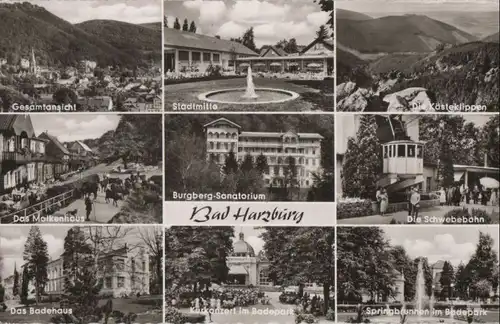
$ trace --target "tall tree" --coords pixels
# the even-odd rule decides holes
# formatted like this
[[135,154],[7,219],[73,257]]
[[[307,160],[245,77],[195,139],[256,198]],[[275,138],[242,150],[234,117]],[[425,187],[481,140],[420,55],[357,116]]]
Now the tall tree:
[[322,11],[327,12],[331,15],[329,15],[329,21],[328,19],[327,24],[331,27],[332,33],[331,32],[331,37],[333,37],[333,30],[334,26],[333,17],[334,4],[334,0],[314,0],[314,2],[319,4]]
[[373,199],[375,195],[377,179],[382,172],[382,166],[381,145],[377,136],[377,123],[374,115],[364,115],[360,117],[360,124],[356,135],[356,139],[349,139],[348,144],[343,163],[343,175],[342,173],[344,194],[349,197],[358,197],[368,199]]
[[454,284],[455,280],[455,276],[454,269],[450,262],[446,261],[445,260],[443,267],[443,268],[440,279],[441,291],[441,297],[445,299],[448,298],[452,298],[453,291],[452,290],[452,284]]
[[262,152],[257,158],[256,163],[256,168],[257,170],[261,175],[267,172],[269,168],[268,162],[266,157],[265,157]]
[[361,291],[365,291],[373,301],[378,296],[392,297],[395,293],[394,284],[399,270],[395,269],[391,255],[390,247],[382,229],[375,227],[344,227],[337,230],[337,297],[340,302],[349,302],[360,303],[362,298]]
[[24,247],[23,258],[25,262],[25,266],[28,270],[29,277],[34,281],[36,297],[36,302],[40,303],[40,296],[43,294],[45,286],[48,280],[47,266],[49,259],[47,244],[43,238],[38,226],[31,226],[28,237]]
[[29,271],[27,266],[23,266],[22,278],[21,291],[20,295],[21,303],[26,305],[28,304],[29,294],[29,290],[30,278]]
[[146,227],[148,228],[139,229],[139,236],[142,242],[141,243],[146,247],[151,260],[152,270],[151,282],[150,286],[151,294],[157,294],[161,293],[163,285],[163,232],[160,227]]
[[184,19],[183,25],[182,26],[182,30],[185,31],[189,31],[189,24],[187,19]]
[[196,25],[194,21],[192,21],[189,27],[189,32],[196,33],[197,29]]
[[330,300],[330,293],[333,288],[335,279],[334,234],[333,228],[322,227],[306,228],[301,228],[267,227],[261,235],[264,242],[264,247],[265,255],[270,262],[269,273],[270,277],[276,284],[289,285],[298,285],[302,287],[307,283],[321,283],[323,286],[323,299],[325,303],[325,312],[331,307]]
[[174,23],[173,28],[179,30],[181,30],[181,26],[178,18],[176,16]]
[[19,282],[20,278],[19,273],[17,270],[17,266],[15,266],[14,273],[14,277],[13,290],[12,292],[13,296],[18,296],[20,292],[19,289]]
[[231,150],[228,154],[226,158],[224,167],[223,168],[224,174],[227,175],[235,174],[238,170],[238,162],[237,162],[235,154],[233,150]]
[[243,172],[250,172],[254,167],[253,163],[253,159],[249,152],[247,153],[244,158],[242,163],[240,167],[240,170]]
[[481,158],[484,158],[485,154],[487,158],[487,162],[488,166],[498,166],[500,163],[500,116],[496,115],[490,117],[488,121],[483,127],[480,133]]
[[242,44],[248,48],[256,52],[257,52],[257,48],[256,47],[254,37],[254,32],[253,27],[251,27],[247,30],[246,30],[242,38]]
[[455,283],[455,296],[456,296],[463,300],[467,300],[469,297],[468,292],[469,294],[469,287],[471,283],[471,278],[468,272],[468,269],[465,264],[461,262],[458,266],[456,272],[454,285]]
[[405,300],[414,300],[416,290],[415,285],[417,274],[417,270],[414,266],[413,261],[408,255],[404,247],[400,246],[394,246],[391,250],[391,255],[394,262],[395,268],[403,274],[405,279],[404,288],[404,294]]
[[327,29],[325,26],[326,25],[321,25],[316,33],[317,39],[322,40],[323,40],[329,37]]
[[298,46],[295,38],[291,38],[285,45],[283,48],[284,51],[290,54],[297,53],[298,51]]
[[300,184],[298,180],[298,170],[295,158],[289,155],[286,160],[286,165],[284,169],[284,186],[286,194],[286,199],[291,201],[295,199],[299,192],[300,188]]
[[453,158],[451,150],[447,140],[443,140],[441,147],[439,163],[438,172],[438,177],[440,181],[441,186],[447,188],[453,185],[455,181],[454,177],[454,173]]
[[497,253],[493,247],[495,243],[493,239],[488,233],[479,232],[479,240],[476,246],[475,252],[467,264],[467,268],[473,285],[480,281],[485,280],[492,286],[495,280],[494,275],[495,268],[498,263],[498,257]]

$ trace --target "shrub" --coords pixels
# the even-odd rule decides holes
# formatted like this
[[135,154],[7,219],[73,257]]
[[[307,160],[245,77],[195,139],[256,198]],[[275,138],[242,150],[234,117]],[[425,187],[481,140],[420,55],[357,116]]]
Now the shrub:
[[165,322],[171,324],[183,324],[183,317],[181,313],[177,308],[171,307],[167,307],[165,310]]
[[327,313],[326,316],[326,320],[331,321],[335,321],[336,317],[335,319],[335,310],[333,308],[329,308]]
[[206,316],[202,314],[184,314],[182,317],[182,323],[205,323]]
[[371,200],[359,200],[355,201],[349,201],[339,202],[337,205],[337,211],[338,219],[343,219],[359,217],[368,216],[373,215],[372,204]]
[[491,224],[492,220],[490,216],[487,212],[481,209],[472,209],[470,214],[468,208],[462,207],[464,208],[456,208],[448,212],[444,216],[444,224]]

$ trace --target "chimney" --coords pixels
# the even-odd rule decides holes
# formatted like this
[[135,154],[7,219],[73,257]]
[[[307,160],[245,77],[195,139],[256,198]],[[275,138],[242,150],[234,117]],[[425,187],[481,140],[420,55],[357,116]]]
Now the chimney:
[[488,157],[487,153],[484,153],[484,167],[488,167]]

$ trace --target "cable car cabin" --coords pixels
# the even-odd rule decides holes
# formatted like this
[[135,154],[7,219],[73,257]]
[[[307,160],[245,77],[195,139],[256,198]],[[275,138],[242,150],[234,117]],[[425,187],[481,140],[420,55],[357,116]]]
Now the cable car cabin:
[[410,176],[413,175],[423,175],[423,143],[409,140],[400,140],[396,141],[393,141],[383,144],[383,174],[396,174],[403,177],[406,175]]

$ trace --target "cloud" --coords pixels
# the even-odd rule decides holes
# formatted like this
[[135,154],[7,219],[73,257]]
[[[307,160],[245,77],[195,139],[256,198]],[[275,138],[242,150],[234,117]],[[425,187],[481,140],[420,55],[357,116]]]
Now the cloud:
[[193,10],[197,10],[199,13],[199,21],[202,23],[208,23],[220,21],[225,15],[227,10],[226,5],[223,1],[212,1],[192,0],[184,1],[183,4],[186,8]]
[[257,236],[247,236],[249,237],[245,237],[245,240],[253,247],[256,254],[257,254],[262,250],[263,250],[264,245],[264,241],[259,237]]
[[216,35],[222,36],[220,37],[224,39],[225,39],[242,37],[246,29],[245,27],[233,21],[229,21],[220,26],[216,33]]
[[60,116],[55,118],[51,117],[50,119],[45,116],[38,117],[33,115],[32,120],[37,134],[41,133],[48,129],[49,134],[56,136],[62,142],[86,139],[97,138],[101,136],[108,131],[116,128],[119,118],[119,117],[112,115],[93,115],[90,119],[87,114],[83,120],[79,120],[77,116],[68,115],[64,116]]
[[[10,237],[11,228],[9,231],[2,231],[0,238],[0,252],[3,258],[0,275],[4,278],[13,274],[14,268],[16,265],[19,272],[21,266],[24,262],[23,258],[24,246],[27,239],[26,235],[19,236],[15,238]],[[42,234],[42,238],[47,244],[48,253],[50,258],[55,259],[59,258],[63,251],[64,239],[57,238],[50,234]]]
[[475,250],[475,244],[470,242],[462,243],[457,243],[452,234],[439,234],[434,236],[433,240],[431,241],[419,239],[406,239],[400,244],[404,247],[411,258],[423,257],[427,257],[431,264],[441,260],[450,261],[455,267],[461,262],[466,263],[474,252]]
[[42,0],[32,1],[35,4],[40,5],[61,18],[73,23],[78,23],[89,20],[98,19],[105,19],[122,21],[136,24],[161,21],[162,14],[161,9],[161,2],[157,1],[137,1],[131,2],[95,1],[71,1],[71,5],[68,5],[68,0],[54,0],[50,1]]
[[284,21],[291,8],[289,5],[279,5],[266,1],[250,0],[248,1],[237,1],[231,9],[229,15],[229,19],[250,24],[261,23],[266,23]]
[[313,13],[309,13],[306,17],[307,22],[311,25],[317,28],[322,25],[323,25],[327,24],[328,18],[329,20],[330,13],[326,12],[311,12]]

